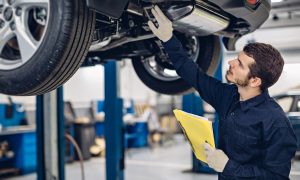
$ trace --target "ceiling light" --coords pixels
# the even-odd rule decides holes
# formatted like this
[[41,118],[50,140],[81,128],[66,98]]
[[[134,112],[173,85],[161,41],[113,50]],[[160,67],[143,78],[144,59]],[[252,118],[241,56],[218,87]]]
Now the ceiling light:
[[270,2],[274,3],[278,3],[284,1],[282,0],[273,0]]

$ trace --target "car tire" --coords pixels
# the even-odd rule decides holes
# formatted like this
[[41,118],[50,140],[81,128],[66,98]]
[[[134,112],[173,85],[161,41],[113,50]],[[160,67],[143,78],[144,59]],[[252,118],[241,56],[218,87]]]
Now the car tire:
[[[189,85],[181,78],[174,80],[170,80],[166,81],[153,76],[147,69],[147,68],[140,57],[132,59],[132,63],[135,71],[142,82],[151,89],[159,93],[173,95],[186,94],[195,90]],[[195,58],[196,62],[200,68],[208,74],[208,75],[213,76],[220,62],[221,43],[219,37],[211,35],[212,36],[197,37],[199,42],[200,42],[198,48],[200,48],[197,57]]]
[[67,81],[78,69],[84,60],[90,46],[95,23],[95,13],[86,6],[85,0],[49,0],[49,12],[48,23],[45,29],[43,37],[39,46],[31,57],[27,62],[16,68],[10,69],[0,69],[0,93],[11,95],[41,95],[57,88]]

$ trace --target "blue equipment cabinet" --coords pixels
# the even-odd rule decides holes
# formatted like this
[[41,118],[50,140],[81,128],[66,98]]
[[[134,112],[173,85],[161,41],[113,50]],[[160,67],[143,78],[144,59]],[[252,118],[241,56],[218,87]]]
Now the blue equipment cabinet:
[[[9,145],[9,150],[13,151],[14,155],[11,159],[6,157],[0,158],[0,169],[4,169],[11,168],[17,170],[19,174],[24,174],[34,172],[36,168],[36,151],[35,147],[36,139],[35,128],[32,126],[19,126],[25,123],[26,118],[24,109],[21,104],[10,103],[8,104],[0,104],[0,123],[3,129],[0,133],[0,142],[6,141]],[[23,155],[26,154],[26,156]]]
[[17,126],[21,125],[22,121],[25,120],[25,112],[23,106],[20,104],[14,104],[16,103],[10,104],[2,104],[1,102],[0,107],[0,123],[2,126],[3,127]]
[[14,153],[14,157],[10,159],[0,159],[0,169],[3,168],[11,168],[18,169],[20,174],[25,174],[33,172],[37,171],[36,170],[37,159],[36,150],[36,136],[35,129],[32,125],[27,127],[23,126],[24,127],[8,128],[4,130],[0,133],[0,142],[2,141],[6,141],[9,143],[10,151],[11,149]]
[[126,125],[125,142],[125,147],[128,148],[135,147],[133,148],[144,147],[148,145],[148,125],[146,121],[142,121],[140,122],[136,122],[133,124],[128,124]]

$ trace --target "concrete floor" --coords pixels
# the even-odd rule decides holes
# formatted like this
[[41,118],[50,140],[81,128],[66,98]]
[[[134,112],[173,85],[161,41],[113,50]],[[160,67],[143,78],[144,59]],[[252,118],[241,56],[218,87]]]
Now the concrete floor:
[[[125,180],[195,180],[217,180],[217,175],[191,173],[183,172],[191,169],[191,150],[188,143],[184,139],[182,136],[176,136],[173,140],[169,141],[162,146],[159,147],[149,148],[131,149],[126,151]],[[93,159],[84,162],[85,174],[85,180],[94,180],[98,179],[105,180],[105,162],[104,158],[91,158]],[[81,180],[81,172],[79,162],[66,165],[66,180]],[[293,164],[292,170],[290,176],[291,180],[300,180],[300,160],[296,160]],[[25,176],[19,177],[8,178],[5,180],[32,180],[36,179],[36,174],[30,174]]]

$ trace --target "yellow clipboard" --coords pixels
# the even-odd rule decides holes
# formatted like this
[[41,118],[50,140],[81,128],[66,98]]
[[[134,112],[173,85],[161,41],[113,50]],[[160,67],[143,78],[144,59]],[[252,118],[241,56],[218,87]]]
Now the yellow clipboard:
[[215,144],[212,125],[212,122],[207,119],[207,118],[189,113],[185,112],[181,110],[175,109],[173,111],[185,135],[188,140],[197,159],[206,163],[207,163],[206,157],[204,151],[204,143],[206,142],[212,146],[214,148],[215,148]]

